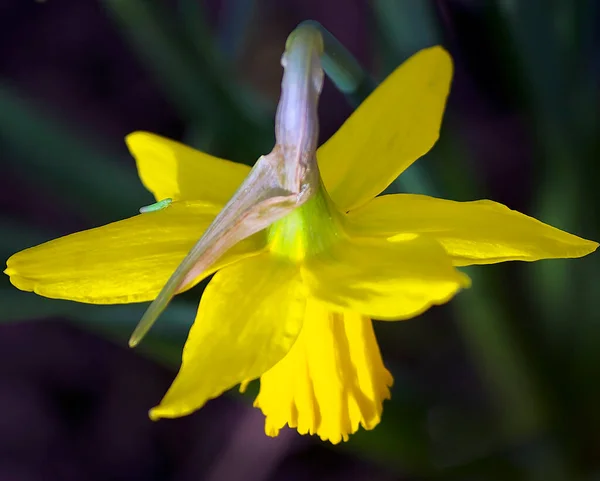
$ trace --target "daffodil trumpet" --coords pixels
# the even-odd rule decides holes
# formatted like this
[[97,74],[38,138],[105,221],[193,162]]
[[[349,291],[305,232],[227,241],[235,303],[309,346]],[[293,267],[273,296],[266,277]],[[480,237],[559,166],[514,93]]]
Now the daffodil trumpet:
[[[130,340],[136,344],[176,293],[187,289],[214,273],[202,296],[184,348],[180,370],[161,402],[149,412],[151,419],[178,417],[191,413],[230,388],[260,378],[260,391],[254,403],[265,414],[265,433],[274,437],[285,425],[338,444],[361,427],[372,429],[379,423],[393,380],[381,357],[371,319],[395,321],[412,318],[435,305],[444,304],[471,282],[457,267],[500,262],[582,257],[594,251],[599,244],[560,230],[490,200],[459,202],[412,194],[378,195],[437,141],[452,76],[452,59],[441,46],[417,52],[379,85],[325,144],[317,148],[318,127],[317,106],[323,83],[323,65],[337,56],[326,48],[334,44],[313,24],[302,24],[289,36],[282,59],[284,74],[275,125],[276,144],[271,153],[260,158],[252,168],[205,154],[173,141],[145,132],[131,133],[125,140],[137,163],[140,179],[157,200],[134,217],[57,239],[12,255],[5,271],[16,288],[48,297],[101,304],[153,301]],[[334,76],[348,73],[348,92],[361,85],[360,73],[344,57],[347,66],[329,70]]]

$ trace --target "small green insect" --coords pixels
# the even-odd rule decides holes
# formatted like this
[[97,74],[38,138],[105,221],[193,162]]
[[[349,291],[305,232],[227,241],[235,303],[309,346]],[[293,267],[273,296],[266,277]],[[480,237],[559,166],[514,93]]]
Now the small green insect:
[[161,210],[169,206],[172,202],[172,198],[167,198],[160,201],[150,205],[141,207],[138,211],[143,214],[144,213],[152,212]]

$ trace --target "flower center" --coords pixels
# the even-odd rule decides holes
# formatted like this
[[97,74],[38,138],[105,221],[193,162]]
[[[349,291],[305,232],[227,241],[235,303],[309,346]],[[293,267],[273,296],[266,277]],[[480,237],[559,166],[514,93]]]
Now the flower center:
[[275,222],[267,229],[268,244],[270,251],[294,261],[299,261],[322,252],[329,247],[345,234],[342,225],[342,216],[329,197],[324,187],[320,185],[315,194],[302,205],[281,219]]

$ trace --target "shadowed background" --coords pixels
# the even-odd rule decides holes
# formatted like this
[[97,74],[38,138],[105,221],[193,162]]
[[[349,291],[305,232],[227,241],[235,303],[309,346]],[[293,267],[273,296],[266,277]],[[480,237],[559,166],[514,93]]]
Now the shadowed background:
[[[273,120],[282,70],[278,62],[288,34],[302,19],[316,19],[338,37],[378,81],[414,52],[442,43],[455,57],[455,78],[439,143],[389,188],[389,192],[411,191],[460,200],[490,198],[586,238],[600,240],[598,205],[600,3],[594,0],[256,0],[45,0],[4,0],[0,12],[0,258],[52,238],[136,214],[153,200],[140,184],[122,137],[133,130],[147,130],[182,141],[213,154],[250,164],[273,145]],[[385,361],[395,378],[391,401],[385,403],[382,425],[335,447],[285,429],[275,440],[263,435],[263,418],[248,398],[232,393],[211,401],[193,416],[153,423],[145,415],[169,387],[203,285],[177,298],[140,349],[128,350],[125,342],[146,306],[89,306],[39,298],[13,289],[5,275],[0,282],[0,480],[164,480],[261,481],[280,480],[497,480],[592,481],[600,479],[600,316],[597,309],[600,282],[599,255],[579,260],[515,263],[466,269],[475,283],[452,302],[407,322],[375,324]],[[320,105],[321,143],[339,127],[352,108],[327,80]]]

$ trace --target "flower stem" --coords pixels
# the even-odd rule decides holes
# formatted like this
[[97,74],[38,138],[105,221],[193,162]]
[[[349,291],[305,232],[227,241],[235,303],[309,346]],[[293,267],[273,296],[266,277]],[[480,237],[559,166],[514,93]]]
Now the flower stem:
[[356,59],[344,46],[339,40],[319,23],[313,20],[308,20],[299,24],[298,28],[309,26],[313,27],[318,30],[322,37],[324,46],[324,50],[321,59],[322,67],[327,76],[331,79],[337,89],[343,93],[353,107],[357,107],[375,89],[376,84],[372,77],[365,71]]

